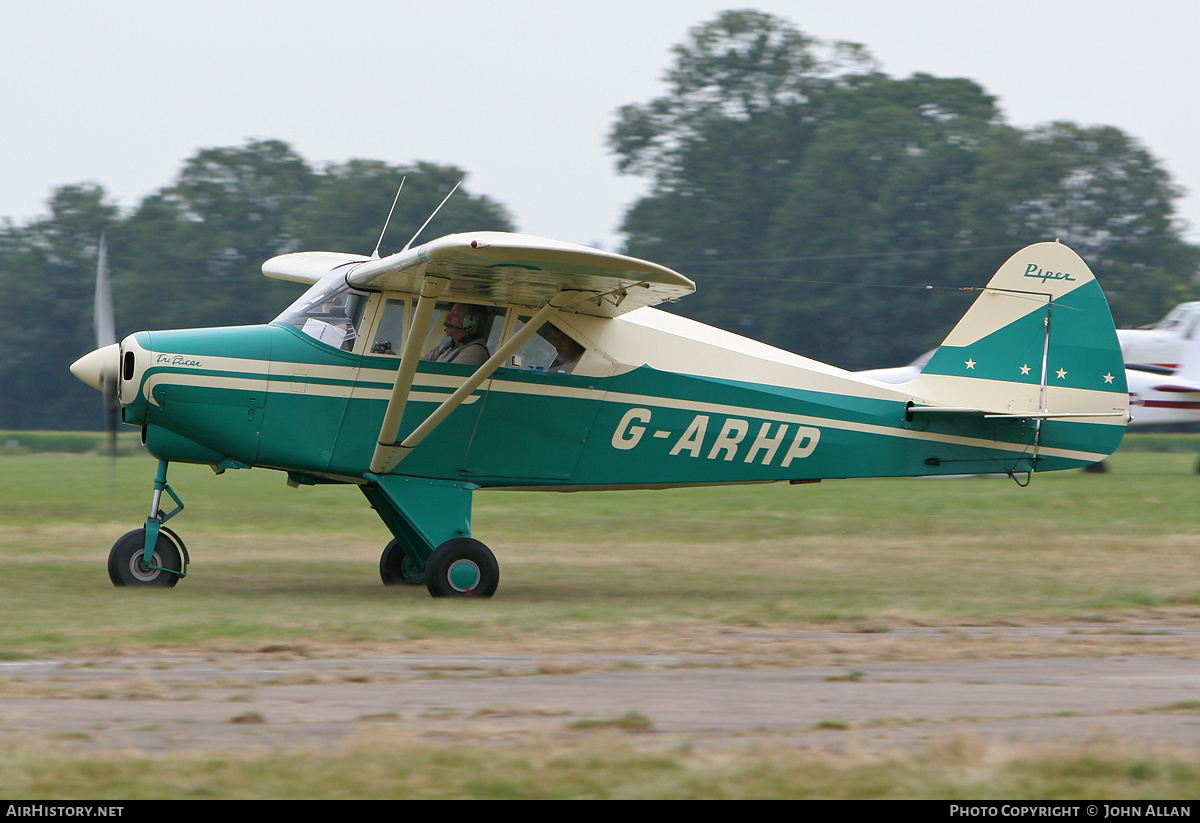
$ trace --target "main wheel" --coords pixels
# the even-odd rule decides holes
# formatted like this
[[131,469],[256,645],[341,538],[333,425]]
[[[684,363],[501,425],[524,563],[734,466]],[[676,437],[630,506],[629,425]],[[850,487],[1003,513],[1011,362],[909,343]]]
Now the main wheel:
[[489,548],[479,541],[469,538],[454,538],[440,545],[431,555],[426,565],[425,581],[429,593],[435,597],[476,597],[489,598],[495,593],[499,580],[498,563]]
[[111,581],[115,586],[172,587],[179,581],[179,575],[163,569],[182,570],[182,565],[179,550],[168,535],[160,532],[158,536],[152,558],[152,565],[159,568],[143,568],[143,561],[145,542],[145,529],[141,528],[127,533],[117,540],[111,549],[108,561],[108,570]]
[[398,540],[394,539],[387,544],[381,555],[379,567],[381,580],[385,586],[401,585],[405,584],[418,585],[424,581],[424,573],[417,570],[415,563]]

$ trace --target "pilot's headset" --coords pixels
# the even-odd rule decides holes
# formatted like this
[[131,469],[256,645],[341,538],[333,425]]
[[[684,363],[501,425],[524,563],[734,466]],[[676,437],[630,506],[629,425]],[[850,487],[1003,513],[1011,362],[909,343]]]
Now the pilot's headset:
[[480,306],[468,305],[461,324],[461,328],[469,335],[474,335],[482,333],[487,317],[487,309]]

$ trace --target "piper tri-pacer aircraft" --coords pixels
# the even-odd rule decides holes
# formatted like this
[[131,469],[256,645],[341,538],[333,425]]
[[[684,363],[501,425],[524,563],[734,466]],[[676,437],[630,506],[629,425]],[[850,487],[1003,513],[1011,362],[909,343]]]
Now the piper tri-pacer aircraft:
[[[77,360],[72,372],[97,389],[114,381],[124,421],[141,427],[145,448],[159,460],[149,518],[114,544],[107,567],[115,585],[172,586],[187,573],[187,548],[164,524],[183,507],[165,480],[170,462],[209,464],[216,471],[259,467],[286,471],[290,486],[326,483],[356,484],[394,536],[379,560],[383,583],[424,583],[432,596],[492,596],[500,579],[495,556],[470,532],[471,499],[476,489],[636,489],[857,477],[1008,472],[1012,476],[1087,465],[1102,459],[1119,445],[1130,413],[1123,364],[1106,299],[1086,264],[1066,246],[1050,242],[1029,246],[1003,264],[918,377],[902,386],[882,383],[655,309],[694,290],[691,280],[650,262],[531,236],[480,232],[451,235],[384,258],[321,251],[283,255],[263,264],[266,275],[313,285],[302,297],[267,326],[138,332]],[[169,513],[160,506],[165,491],[177,504]]]

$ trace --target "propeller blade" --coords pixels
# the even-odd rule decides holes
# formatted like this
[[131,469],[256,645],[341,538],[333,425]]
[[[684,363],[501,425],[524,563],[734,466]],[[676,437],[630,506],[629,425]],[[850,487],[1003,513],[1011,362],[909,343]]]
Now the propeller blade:
[[115,320],[107,262],[106,236],[102,235],[99,246],[94,309],[94,324],[96,335],[96,348],[101,348],[116,342]]
[[[96,335],[97,349],[116,344],[115,317],[108,273],[106,236],[102,234],[99,245],[94,306],[94,324]],[[103,411],[109,459],[109,484],[110,506],[115,484],[115,471],[117,451],[117,441],[118,387],[116,374],[106,374],[102,378]]]

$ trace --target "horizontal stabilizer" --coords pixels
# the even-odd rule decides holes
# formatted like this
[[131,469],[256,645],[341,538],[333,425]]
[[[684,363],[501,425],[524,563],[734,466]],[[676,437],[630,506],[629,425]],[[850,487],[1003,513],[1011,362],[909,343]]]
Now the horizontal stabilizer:
[[910,405],[907,412],[910,416],[916,414],[930,414],[976,416],[990,419],[995,418],[1024,419],[1086,418],[1091,417],[1110,417],[1114,418],[1125,416],[1120,412],[1094,412],[1090,413],[1068,412],[1055,413],[1049,412],[1035,412],[1001,413],[986,409],[959,407],[918,406]]

